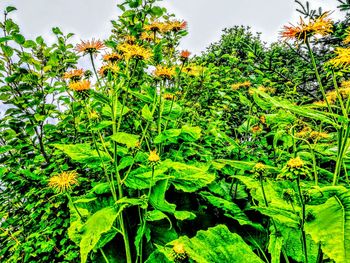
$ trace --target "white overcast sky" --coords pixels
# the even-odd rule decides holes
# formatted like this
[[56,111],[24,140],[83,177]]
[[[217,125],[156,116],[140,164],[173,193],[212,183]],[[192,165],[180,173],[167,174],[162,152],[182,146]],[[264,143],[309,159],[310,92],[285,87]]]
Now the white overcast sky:
[[[284,25],[298,20],[299,14],[294,10],[297,6],[293,0],[181,0],[165,0],[160,3],[171,12],[176,14],[178,18],[188,21],[189,33],[182,41],[181,48],[188,49],[194,53],[200,53],[211,43],[218,40],[223,28],[238,25],[250,25],[254,31],[262,32],[262,39],[268,42],[277,41],[278,33]],[[52,39],[51,28],[55,26],[59,27],[66,33],[71,32],[76,34],[75,41],[86,40],[92,38],[103,38],[107,37],[111,28],[110,19],[116,19],[120,13],[116,5],[123,1],[109,0],[0,0],[0,10],[9,5],[15,6],[18,10],[11,15],[19,24],[23,33],[27,37],[35,37],[42,34],[48,40]],[[316,8],[322,6],[325,10],[335,10],[339,2],[335,0],[310,0],[311,6]],[[340,14],[336,12],[331,15],[336,19]]]

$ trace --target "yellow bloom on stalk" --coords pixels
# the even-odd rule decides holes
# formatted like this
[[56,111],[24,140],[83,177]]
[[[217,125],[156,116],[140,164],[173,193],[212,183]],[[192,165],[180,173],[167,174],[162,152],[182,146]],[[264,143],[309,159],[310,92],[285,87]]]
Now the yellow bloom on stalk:
[[187,22],[185,21],[173,20],[175,21],[168,21],[165,25],[163,29],[163,32],[170,32],[168,31],[177,32],[182,30],[186,30],[187,26]]
[[104,65],[99,69],[98,73],[103,77],[107,76],[109,71],[111,74],[115,74],[119,72],[119,68],[116,64],[112,63],[109,63]]
[[123,54],[126,60],[135,59],[148,60],[152,55],[152,54],[151,50],[150,50],[138,45],[133,45],[126,43],[124,43],[120,45],[119,44],[118,48]]
[[262,172],[266,170],[266,165],[260,162],[256,164],[255,163],[254,170],[257,172]]
[[89,90],[91,85],[90,81],[88,80],[84,80],[77,82],[72,82],[68,84],[69,88],[73,90],[78,92],[83,91]]
[[298,156],[298,157],[290,159],[287,163],[287,166],[290,168],[296,169],[297,168],[302,168],[304,165],[304,163],[302,159]]
[[160,161],[160,157],[159,156],[156,152],[156,150],[154,150],[150,152],[148,159],[148,161],[152,163],[156,163]]
[[168,93],[167,93],[163,95],[163,98],[166,100],[173,100],[175,97],[175,95]]
[[152,34],[148,32],[142,32],[140,38],[142,40],[149,41],[147,42],[152,42],[154,39],[154,34]]
[[202,73],[203,73],[204,69],[203,67],[196,65],[191,65],[184,67],[183,71],[188,75],[193,77],[197,77],[198,76]]
[[307,126],[305,127],[300,131],[296,133],[296,137],[303,138],[304,138],[308,137],[311,131],[312,131],[310,127]]
[[326,139],[329,138],[329,134],[328,134],[324,132],[322,132],[312,131],[310,134],[310,138],[314,140]]
[[168,67],[160,65],[158,67],[157,65],[155,72],[154,70],[154,75],[157,77],[164,79],[172,79],[175,75],[175,68],[173,67]]
[[276,89],[271,87],[258,86],[260,87],[256,88],[260,91],[265,93],[269,93],[274,94],[276,91]]
[[101,50],[105,48],[105,47],[104,43],[100,40],[97,40],[93,39],[90,41],[81,41],[81,43],[76,45],[75,50],[79,53],[83,53],[83,55],[88,54],[95,54],[99,52]]
[[84,75],[84,70],[82,69],[74,69],[70,71],[64,73],[63,77],[64,79],[68,79],[73,81],[77,81],[81,79]]
[[78,175],[76,171],[69,171],[67,172],[62,172],[61,174],[53,176],[49,179],[48,186],[53,189],[57,192],[61,193],[64,192],[69,191],[72,187],[73,186],[78,184],[77,175]]
[[328,103],[333,104],[337,101],[337,91],[334,90],[332,91],[327,92],[326,97],[326,98],[328,102]]
[[109,62],[113,63],[121,60],[122,59],[122,55],[121,55],[117,53],[106,53],[103,57],[103,61],[108,62]]
[[236,83],[231,85],[231,87],[233,90],[237,90],[243,87],[249,87],[251,86],[251,82],[249,81],[243,81],[245,82]]
[[166,26],[164,22],[157,21],[153,21],[153,22],[147,25],[144,25],[144,30],[148,31],[157,32],[164,31],[165,27]]
[[262,128],[258,125],[254,126],[251,128],[252,133],[260,133],[262,130]]
[[173,251],[177,254],[182,254],[186,253],[185,251],[184,244],[179,242],[176,242],[173,247]]
[[300,21],[295,27],[292,23],[290,26],[283,26],[283,30],[280,34],[283,39],[287,40],[297,40],[297,41],[301,40],[306,41],[307,37],[316,35],[325,36],[331,33],[333,27],[332,20],[328,16],[330,12],[325,12],[324,14],[314,20],[310,20],[307,24],[300,16]]
[[331,66],[338,67],[345,67],[350,65],[350,48],[342,48],[338,47],[340,48],[336,48],[334,52],[336,55],[337,56],[327,62],[327,64],[330,64]]

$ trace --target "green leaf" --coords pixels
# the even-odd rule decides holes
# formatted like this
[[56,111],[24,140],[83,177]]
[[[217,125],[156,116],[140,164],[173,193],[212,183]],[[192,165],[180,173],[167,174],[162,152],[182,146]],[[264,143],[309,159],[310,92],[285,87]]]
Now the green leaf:
[[208,173],[209,165],[200,163],[195,163],[195,165],[191,165],[178,162],[174,162],[168,159],[163,162],[161,166],[171,169],[170,175],[175,178],[170,182],[175,186],[176,189],[181,190],[185,192],[194,192],[208,185],[215,180],[215,175],[209,172]]
[[143,189],[147,189],[151,186],[154,186],[157,181],[170,178],[170,177],[171,176],[163,174],[169,169],[166,167],[159,167],[155,170],[154,175],[152,180],[152,171],[149,169],[143,168],[139,168],[132,171],[130,173],[125,182],[125,185],[130,188],[135,189],[141,190]]
[[117,210],[113,207],[107,207],[98,211],[89,218],[83,226],[82,229],[83,233],[80,243],[81,263],[86,263],[89,252],[96,246],[102,235],[102,234],[106,233],[111,230],[112,227],[115,220],[118,216],[121,213],[122,209]]
[[207,263],[221,263],[225,262],[236,263],[246,262],[253,263],[261,263],[263,262],[251,249],[237,233],[231,233],[225,225],[219,225],[204,231],[202,230],[198,232],[196,236],[192,238],[185,236],[180,237],[180,238],[169,243],[165,247],[158,246],[158,249],[154,252],[151,255],[146,261],[146,263],[171,262],[175,262],[173,247],[175,245],[183,247],[186,254],[189,259],[194,262]]
[[240,208],[234,203],[221,198],[215,196],[208,192],[203,192],[199,194],[211,204],[216,207],[220,209],[224,212],[224,215],[237,221],[241,226],[247,225],[251,226],[261,231],[264,231],[263,227],[260,224],[252,222]]
[[150,110],[148,105],[146,103],[145,105],[142,109],[142,117],[148,121],[152,121],[153,120],[153,116]]
[[147,212],[146,216],[146,220],[149,221],[160,221],[160,220],[168,218],[168,216],[162,212],[158,210],[155,210]]
[[337,194],[330,198],[323,204],[307,207],[307,212],[316,218],[313,220],[306,222],[305,227],[306,233],[310,234],[313,240],[317,243],[321,242],[322,251],[330,258],[337,262],[350,262],[350,190],[344,192],[340,190]]
[[100,130],[105,128],[114,124],[114,122],[112,121],[102,121],[98,123],[97,124],[96,126],[91,129],[95,130]]
[[279,234],[275,232],[271,232],[269,240],[268,250],[271,255],[271,263],[280,263],[280,256],[283,244],[283,237],[279,235]]
[[139,141],[139,135],[135,135],[123,132],[119,132],[109,137],[111,138],[111,139],[121,144],[123,144],[127,146],[128,148],[132,148],[136,147]]
[[17,8],[12,6],[7,6],[5,9],[5,10],[7,14],[13,11],[17,10]]
[[194,213],[187,211],[175,211],[174,215],[176,219],[183,221],[184,220],[192,220],[196,218],[196,215]]
[[[53,144],[54,147],[62,151],[66,154],[73,160],[82,163],[87,163],[96,162],[100,161],[100,158],[96,150],[92,150],[89,144],[66,144],[68,145],[62,144]],[[109,160],[108,155],[100,151],[101,157],[104,160]]]
[[167,190],[168,184],[168,180],[161,180],[163,181],[159,181],[152,189],[152,192],[149,201],[154,208],[159,210],[163,212],[167,212],[173,214],[174,214],[177,205],[168,203],[165,199],[165,194]]
[[12,48],[11,47],[6,45],[2,45],[1,48],[3,52],[5,55],[5,56],[10,57],[12,56],[14,52]]

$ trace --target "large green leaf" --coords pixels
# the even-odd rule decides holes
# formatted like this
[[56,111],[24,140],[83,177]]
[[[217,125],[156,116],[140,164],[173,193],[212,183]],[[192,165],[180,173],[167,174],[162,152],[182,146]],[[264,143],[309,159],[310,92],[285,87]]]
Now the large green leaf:
[[111,136],[111,139],[117,142],[125,145],[129,148],[134,148],[138,144],[139,136],[140,135],[136,135],[123,132],[119,132]]
[[[83,233],[82,234],[82,238],[80,242],[81,263],[85,263],[87,261],[87,257],[90,251],[96,246],[100,239],[102,234],[106,233],[110,231],[117,216],[121,213],[122,209],[117,210],[113,207],[107,207],[98,211],[89,218],[88,219],[82,228]],[[116,234],[116,232],[113,233]]]
[[175,262],[176,253],[173,249],[174,245],[182,247],[185,253],[185,257],[189,258],[189,262],[208,263],[221,263],[228,262],[233,263],[237,262],[261,263],[263,262],[251,249],[238,234],[231,233],[225,225],[219,225],[204,231],[202,230],[198,232],[196,236],[192,238],[185,236],[180,237],[180,238],[169,243],[165,247],[158,246],[158,249],[147,259],[146,263],[152,263]]
[[208,173],[209,165],[204,164],[200,163],[196,163],[191,165],[178,162],[174,162],[170,160],[165,160],[162,164],[162,166],[171,169],[170,175],[175,178],[171,182],[175,187],[176,189],[181,190],[185,192],[194,192],[208,185],[215,180],[215,175],[209,172]]
[[224,211],[224,215],[237,221],[241,225],[249,225],[259,230],[263,231],[263,227],[260,224],[252,222],[240,208],[234,202],[223,199],[224,198],[217,197],[208,192],[203,192],[199,194],[204,198],[211,204],[216,207]]
[[305,225],[306,232],[311,235],[311,236],[316,243],[321,242],[322,251],[330,258],[337,262],[341,263],[350,262],[350,190],[345,191],[340,191],[335,195],[331,197],[323,204],[312,206],[308,206],[307,212],[315,217],[313,221],[308,221]]

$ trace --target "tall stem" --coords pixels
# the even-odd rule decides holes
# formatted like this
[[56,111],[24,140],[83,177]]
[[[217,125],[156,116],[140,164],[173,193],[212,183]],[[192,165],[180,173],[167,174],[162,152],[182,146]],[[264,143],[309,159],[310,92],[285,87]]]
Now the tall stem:
[[298,176],[297,181],[297,185],[300,202],[302,209],[301,225],[302,243],[305,260],[305,263],[308,263],[307,248],[306,239],[306,235],[304,229],[305,220],[306,214],[306,209],[304,200],[302,194],[300,186],[300,176]]

